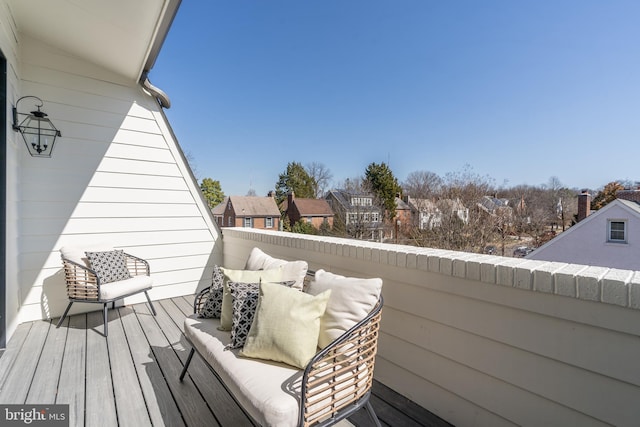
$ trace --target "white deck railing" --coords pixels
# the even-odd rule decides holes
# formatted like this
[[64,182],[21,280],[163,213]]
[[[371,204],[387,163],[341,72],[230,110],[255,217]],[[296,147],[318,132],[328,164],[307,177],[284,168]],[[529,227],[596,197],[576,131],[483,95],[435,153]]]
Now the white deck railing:
[[291,260],[304,259],[314,271],[321,268],[344,275],[382,278],[385,303],[375,376],[378,380],[448,421],[459,426],[531,425],[536,426],[637,425],[640,415],[640,371],[638,364],[640,353],[640,273],[628,271],[412,247],[242,228],[225,228],[223,232],[224,265],[234,268],[242,268],[251,249],[256,246],[274,256]]

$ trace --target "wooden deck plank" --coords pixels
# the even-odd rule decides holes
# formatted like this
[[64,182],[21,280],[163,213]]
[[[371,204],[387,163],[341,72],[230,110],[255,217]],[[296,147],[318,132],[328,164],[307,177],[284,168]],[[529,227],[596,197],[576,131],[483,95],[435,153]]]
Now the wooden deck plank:
[[117,426],[117,416],[108,350],[107,341],[103,334],[103,322],[102,311],[87,313],[86,377],[85,418],[85,426],[92,427]]
[[36,404],[55,404],[63,358],[61,356],[64,352],[67,336],[67,332],[69,319],[67,317],[61,327],[57,329],[53,324],[49,329],[48,333],[38,365],[25,403]]
[[[103,337],[102,312],[70,316],[67,323],[59,329],[45,321],[31,322],[19,326],[0,359],[0,394],[21,396],[31,403],[49,403],[52,395],[55,378],[59,378],[55,403],[66,403],[70,405],[70,426],[146,425],[198,427],[202,425],[230,427],[240,425],[251,425],[251,421],[199,356],[195,356],[183,383],[177,380],[190,348],[183,334],[183,319],[192,312],[192,303],[188,297],[154,302],[159,316],[153,317],[146,304],[120,308],[109,313],[109,338]],[[371,402],[380,418],[383,426],[404,427],[452,427],[447,423],[375,380]],[[335,427],[366,426],[372,425],[367,413],[363,410],[339,424]]]
[[[221,425],[246,426],[254,425],[250,418],[238,404],[225,387],[211,371],[198,354],[193,357],[188,373],[213,411]],[[191,348],[183,334],[183,327],[185,315],[172,300],[164,300],[159,302],[168,317],[160,316],[158,320],[166,334],[170,333],[172,342],[180,341],[180,345],[175,349],[184,356],[183,363],[187,362],[186,357]]]
[[373,386],[373,401],[377,408],[386,408],[381,417],[389,424],[392,425],[399,420],[403,420],[406,422],[414,422],[417,424],[402,424],[405,425],[413,425],[435,427],[452,427],[452,425],[441,419],[412,401],[394,391],[383,384],[376,381]]
[[155,359],[133,309],[129,307],[124,307],[119,310],[131,352],[132,357],[139,381],[141,390],[144,396],[150,418],[153,426],[174,426],[179,427],[185,425],[169,388]]
[[[219,424],[194,385],[190,378],[186,377],[183,382],[179,382],[179,376],[182,369],[182,364],[153,316],[145,305],[135,305],[134,309],[149,343],[154,356],[157,361],[186,424],[192,426],[218,426]],[[159,314],[162,308],[156,304],[156,310]]]
[[119,314],[117,310],[109,310],[108,316],[109,320],[109,331],[107,340],[110,363],[112,367],[111,373],[119,427],[137,427],[151,424],[144,397],[139,383],[137,373],[132,358]]
[[7,379],[13,371],[13,366],[17,360],[21,357],[21,350],[26,340],[33,325],[33,322],[19,324],[13,335],[7,344],[7,346],[2,355],[0,366],[0,395],[6,387]]
[[9,375],[6,380],[5,387],[0,392],[0,402],[7,404],[24,404],[25,402],[31,385],[50,325],[49,321],[38,321],[33,323],[28,335],[20,351],[20,356],[16,358]]
[[62,363],[56,399],[56,404],[69,404],[69,425],[81,427],[85,425],[85,391],[86,347],[86,314],[70,316],[67,328],[67,336],[65,349],[62,358]]

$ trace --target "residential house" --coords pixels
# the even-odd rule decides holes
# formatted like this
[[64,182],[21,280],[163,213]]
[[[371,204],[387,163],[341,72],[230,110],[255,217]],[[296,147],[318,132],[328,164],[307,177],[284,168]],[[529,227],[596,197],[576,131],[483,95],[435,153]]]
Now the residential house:
[[[553,261],[630,270],[640,270],[640,206],[637,202],[620,199],[616,199],[604,207],[589,214],[576,224],[526,256],[527,259]],[[588,198],[581,195],[579,212],[589,212],[588,205]]]
[[224,201],[213,209],[213,214],[219,226],[224,227],[242,227],[277,230],[280,228],[280,212],[274,198],[269,196],[264,197],[252,196],[227,196]]
[[408,203],[406,203],[401,197],[395,197],[395,207],[396,205],[395,215],[393,221],[393,234],[395,238],[395,242],[398,243],[398,238],[403,235],[406,235],[408,230],[410,229],[413,222],[412,210]]
[[[171,105],[169,96],[150,83],[148,76],[180,3],[176,0],[99,1],[75,2],[56,0],[0,0],[0,123],[0,240],[0,272],[0,348],[21,322],[60,316],[67,303],[59,249],[64,246],[104,241],[149,261],[154,282],[150,296],[154,299],[190,294],[210,280],[212,265],[221,261],[220,234],[163,110]],[[62,135],[43,152],[31,154],[33,146],[24,142],[21,132],[14,130],[12,112],[15,107],[18,123],[39,106]],[[73,304],[72,313],[100,309],[98,305]],[[125,299],[125,303],[145,300],[143,294]]]
[[412,225],[421,230],[429,230],[440,225],[442,220],[442,213],[438,208],[435,202],[429,199],[415,198],[409,196],[405,196],[404,201],[410,207],[411,211]]
[[373,195],[364,193],[354,193],[341,189],[329,190],[325,197],[337,219],[343,221],[350,236],[359,239],[373,241],[383,241],[385,237],[385,230],[383,220],[383,213],[380,207],[374,205],[373,200]]
[[301,220],[311,224],[314,228],[319,229],[323,226],[333,228],[334,215],[330,205],[326,199],[296,198],[293,191],[288,194],[288,198],[284,200],[281,207],[284,216],[288,218],[291,226]]

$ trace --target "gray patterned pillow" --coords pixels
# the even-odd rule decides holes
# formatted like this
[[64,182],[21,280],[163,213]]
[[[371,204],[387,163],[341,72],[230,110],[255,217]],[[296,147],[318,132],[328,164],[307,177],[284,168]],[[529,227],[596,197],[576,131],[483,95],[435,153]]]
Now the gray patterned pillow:
[[259,283],[241,283],[229,282],[228,285],[232,295],[233,307],[231,335],[231,342],[228,348],[238,348],[243,347],[251,327],[257,306],[259,293]]
[[212,279],[212,285],[211,283],[209,294],[205,302],[198,313],[198,317],[203,318],[221,318],[223,291],[224,276],[219,266],[215,265],[213,270]]
[[96,274],[102,284],[123,280],[131,278],[130,273],[126,265],[126,256],[122,250],[112,250],[114,251],[94,252],[85,252],[90,264],[90,268],[95,271]]

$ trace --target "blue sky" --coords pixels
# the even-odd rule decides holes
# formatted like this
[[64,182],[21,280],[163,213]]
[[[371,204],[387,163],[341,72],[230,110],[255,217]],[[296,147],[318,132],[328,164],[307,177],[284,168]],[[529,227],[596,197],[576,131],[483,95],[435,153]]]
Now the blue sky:
[[497,185],[544,184],[554,175],[567,187],[596,189],[615,179],[640,180],[637,160],[640,156],[640,1],[592,0],[519,1],[343,0],[306,1],[184,0],[150,76],[151,82],[169,94],[173,105],[166,113],[183,149],[193,159],[198,177],[219,180],[226,195],[245,195],[250,188],[264,196],[275,184],[289,162],[322,163],[333,173],[335,183],[363,174],[370,162],[387,162],[401,183],[410,172],[424,170],[443,175],[471,166],[475,173],[491,177]]

